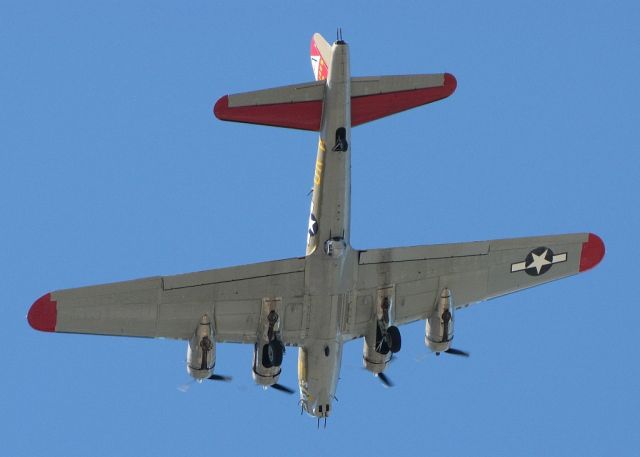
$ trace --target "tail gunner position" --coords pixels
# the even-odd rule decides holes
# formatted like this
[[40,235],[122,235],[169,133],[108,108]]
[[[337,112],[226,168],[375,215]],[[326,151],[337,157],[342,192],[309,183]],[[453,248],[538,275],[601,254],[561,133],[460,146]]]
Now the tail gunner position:
[[252,374],[256,384],[291,393],[279,380],[285,346],[298,346],[298,378],[302,409],[314,417],[326,419],[333,411],[344,341],[364,337],[363,365],[386,385],[392,385],[384,373],[392,354],[402,348],[398,326],[419,320],[425,320],[425,344],[432,352],[468,356],[466,352],[451,347],[455,310],[475,303],[589,270],[604,258],[604,244],[596,234],[584,233],[449,244],[362,250],[353,250],[350,243],[351,127],[448,97],[456,89],[456,79],[448,73],[398,76],[351,77],[348,45],[340,38],[331,46],[317,33],[311,40],[311,62],[316,81],[221,97],[213,109],[218,119],[319,132],[305,257],[183,274],[56,291],[44,295],[29,308],[28,321],[32,327],[40,331],[183,339],[187,341],[187,372],[198,381],[230,379],[214,373],[217,343],[228,342],[253,344]]

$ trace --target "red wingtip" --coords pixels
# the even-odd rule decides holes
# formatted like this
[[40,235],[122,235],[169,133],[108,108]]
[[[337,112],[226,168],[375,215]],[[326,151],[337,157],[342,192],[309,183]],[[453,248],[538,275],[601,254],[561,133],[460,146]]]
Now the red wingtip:
[[580,272],[586,271],[596,266],[603,258],[605,254],[605,247],[604,243],[600,237],[592,233],[589,233],[588,240],[583,244],[580,261]]
[[228,95],[226,95],[218,99],[218,100],[215,104],[213,110],[214,115],[219,119],[223,119],[223,114],[227,109],[228,111]]
[[44,295],[34,302],[28,313],[27,319],[31,327],[37,330],[48,332],[54,332],[56,327],[57,319],[57,302],[51,299],[51,294],[49,293]]
[[444,76],[444,86],[448,91],[447,97],[448,96],[450,95],[456,90],[457,86],[457,81],[454,75],[453,75],[449,73],[445,73]]

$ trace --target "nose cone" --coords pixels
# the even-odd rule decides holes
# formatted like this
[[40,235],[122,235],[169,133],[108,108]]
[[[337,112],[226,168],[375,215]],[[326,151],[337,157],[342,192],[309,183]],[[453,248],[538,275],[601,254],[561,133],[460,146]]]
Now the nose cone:
[[56,327],[57,319],[57,302],[52,299],[50,293],[44,295],[34,302],[28,313],[27,319],[30,326],[36,330],[48,332],[54,332]]

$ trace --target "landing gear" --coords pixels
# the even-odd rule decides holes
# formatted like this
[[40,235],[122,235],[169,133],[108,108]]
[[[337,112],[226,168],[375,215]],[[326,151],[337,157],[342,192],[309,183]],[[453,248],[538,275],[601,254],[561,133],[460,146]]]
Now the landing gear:
[[263,346],[262,357],[262,364],[265,368],[278,367],[282,364],[284,351],[284,346],[282,342],[278,340],[274,340],[269,343]]
[[400,351],[401,347],[401,336],[399,330],[396,326],[390,326],[387,330],[387,343],[391,352],[396,353]]
[[399,352],[401,348],[401,336],[397,326],[390,326],[385,330],[383,326],[379,324],[377,327],[376,336],[376,352],[385,355],[390,352],[395,353]]

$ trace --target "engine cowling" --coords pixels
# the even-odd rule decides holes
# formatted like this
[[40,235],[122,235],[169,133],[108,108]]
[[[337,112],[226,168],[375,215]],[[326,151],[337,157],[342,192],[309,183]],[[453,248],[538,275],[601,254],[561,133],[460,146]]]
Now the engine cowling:
[[281,370],[282,356],[284,352],[284,347],[279,340],[274,340],[266,344],[256,343],[254,347],[252,374],[254,380],[258,385],[269,386],[277,384]]
[[365,342],[364,346],[363,355],[363,364],[366,369],[371,372],[375,374],[382,373],[385,369],[391,357],[391,353],[383,354],[378,353],[374,348],[370,346]]
[[202,318],[189,342],[187,350],[187,373],[198,381],[200,381],[209,377],[213,374],[213,369],[215,365],[216,356],[215,335],[209,317],[205,313]]
[[385,369],[391,358],[392,354],[388,349],[382,353],[376,349],[379,345],[380,330],[376,328],[377,332],[375,337],[367,335],[364,340],[363,353],[363,366],[369,371],[375,374],[382,373]]
[[425,345],[432,351],[438,353],[447,351],[450,347],[453,337],[454,315],[454,307],[450,289],[444,288],[441,293],[434,311],[426,321],[425,338]]

